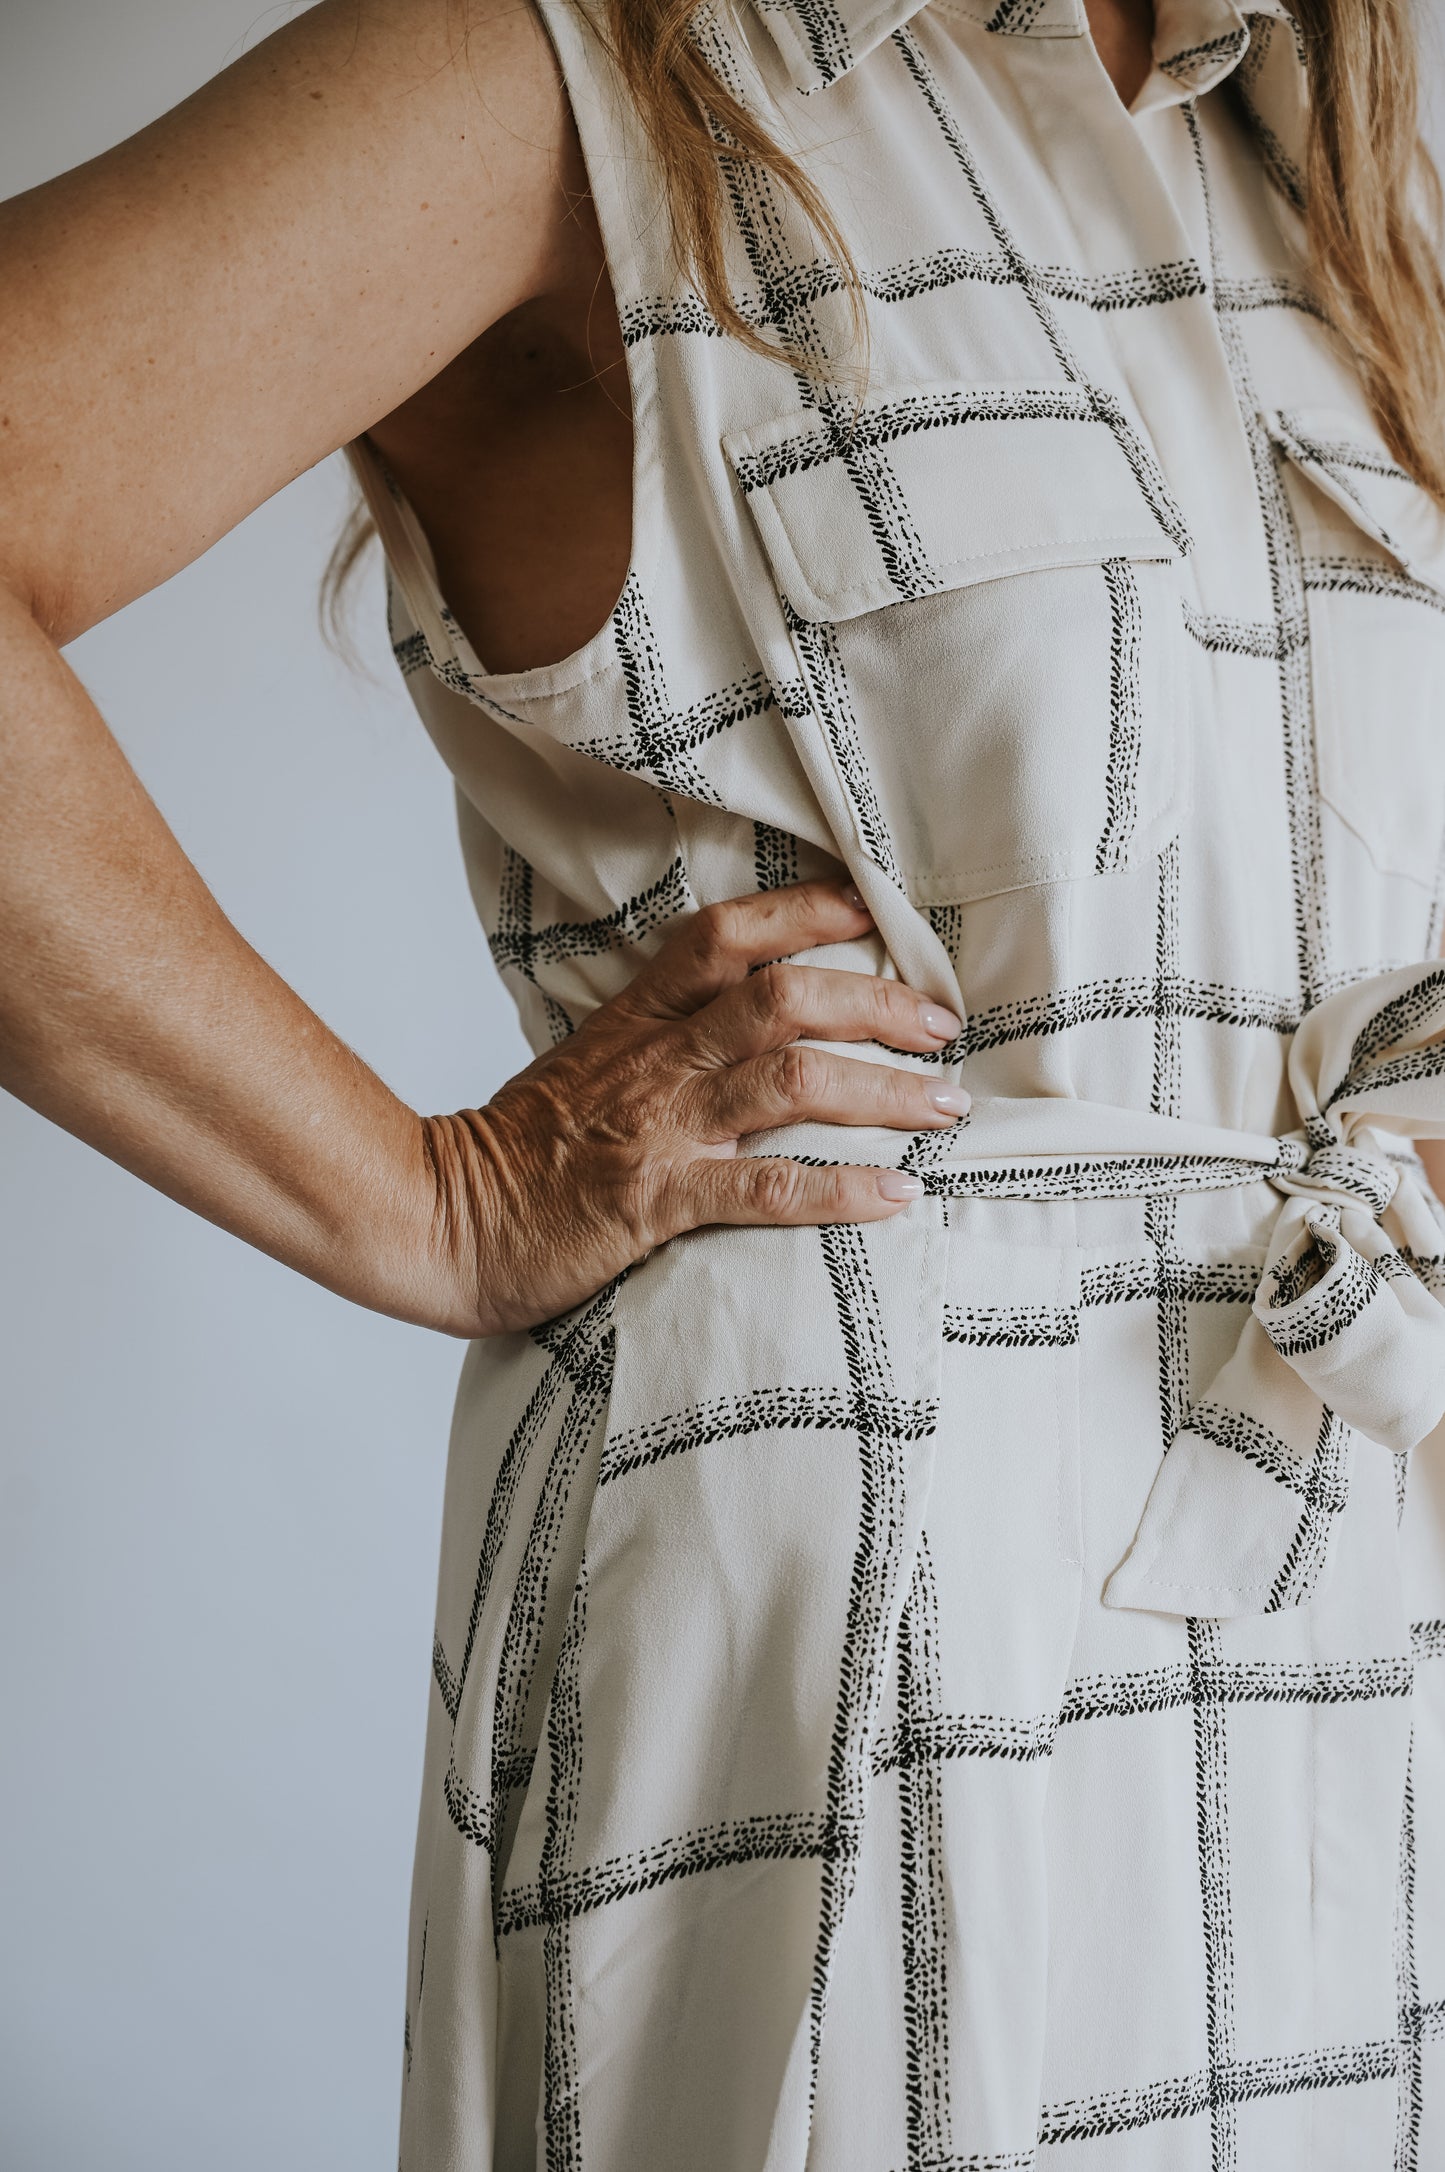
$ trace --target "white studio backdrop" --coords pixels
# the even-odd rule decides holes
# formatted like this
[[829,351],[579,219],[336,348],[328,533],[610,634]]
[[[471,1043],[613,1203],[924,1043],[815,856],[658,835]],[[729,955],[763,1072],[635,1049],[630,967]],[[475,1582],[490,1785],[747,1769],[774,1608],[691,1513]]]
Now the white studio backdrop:
[[[0,2167],[15,2172],[379,2172],[395,2165],[407,1899],[428,1685],[442,1474],[460,1344],[352,1308],[187,1214],[0,1094]],[[189,853],[245,935],[412,1105],[437,1110],[482,1100],[528,1056],[478,930],[458,858],[450,782],[410,708],[385,642],[379,566],[371,562],[352,616],[373,685],[336,662],[317,633],[316,586],[348,493],[339,459],[298,480],[183,574],[67,651]],[[95,154],[172,104],[282,18],[242,0],[0,0],[0,197]]]
[[[406,1903],[425,1714],[442,1472],[459,1345],[355,1310],[197,1221],[0,1094],[0,2168],[20,2172],[383,2172],[394,2165]],[[339,461],[294,483],[180,577],[76,643],[68,653],[187,849],[243,932],[396,1090],[426,1109],[483,1100],[527,1055],[475,924],[455,845],[450,785],[411,712],[386,647],[374,558],[353,612],[370,683],[347,672],[321,644],[315,606],[318,577],[347,496]],[[0,0],[0,198],[93,155],[173,103],[291,12],[235,0]],[[1423,8],[1438,83],[1442,0]]]

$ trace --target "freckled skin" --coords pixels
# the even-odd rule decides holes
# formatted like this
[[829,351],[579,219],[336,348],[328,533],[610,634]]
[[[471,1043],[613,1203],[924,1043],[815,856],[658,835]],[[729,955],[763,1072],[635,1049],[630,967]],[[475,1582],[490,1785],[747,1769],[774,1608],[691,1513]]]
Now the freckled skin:
[[170,575],[296,474],[370,428],[431,530],[447,587],[483,654],[503,668],[578,645],[611,606],[628,552],[630,426],[618,335],[575,142],[546,37],[515,0],[471,0],[460,47],[455,0],[321,0],[169,116],[99,160],[0,208],[0,377],[6,400],[0,470],[0,1083],[184,1204],[355,1301],[465,1337],[528,1325],[580,1300],[652,1244],[703,1222],[873,1221],[904,1209],[908,1189],[889,1170],[804,1168],[737,1153],[743,1135],[795,1117],[916,1129],[953,1123],[966,1101],[910,1068],[855,1062],[804,1044],[867,1038],[923,1054],[946,1044],[958,1022],[897,982],[767,962],[866,934],[869,916],[837,883],[812,883],[714,908],[677,928],[627,990],[484,1106],[432,1117],[407,1108],[269,969],[219,911],[58,651],[74,635]]
[[[368,430],[421,516],[451,604],[486,664],[502,671],[558,658],[589,638],[615,601],[629,555],[631,437],[625,367],[585,175],[550,46],[533,14],[509,0],[460,1],[423,0],[320,0],[131,142],[0,209],[0,503],[0,1083],[189,1207],[359,1303],[466,1336],[544,1319],[665,1237],[700,1223],[869,1221],[907,1208],[890,1171],[805,1168],[738,1155],[741,1136],[795,1118],[916,1128],[955,1122],[967,1099],[910,1069],[854,1062],[808,1043],[873,1038],[903,1050],[938,1051],[957,1029],[932,990],[769,961],[865,934],[868,915],[838,884],[806,884],[713,908],[677,930],[628,989],[482,1108],[426,1117],[402,1104],[259,958],[215,905],[58,651],[68,640],[183,567],[295,475]],[[1149,0],[1087,0],[1099,56],[1128,100],[1148,73]]]

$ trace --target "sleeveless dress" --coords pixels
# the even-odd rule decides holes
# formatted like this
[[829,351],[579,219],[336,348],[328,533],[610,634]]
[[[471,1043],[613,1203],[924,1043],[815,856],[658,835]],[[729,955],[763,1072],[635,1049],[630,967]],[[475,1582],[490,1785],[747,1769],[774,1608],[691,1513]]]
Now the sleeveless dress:
[[1281,0],[1158,0],[1155,72],[1127,113],[1094,54],[1080,0],[740,0],[695,27],[718,72],[789,131],[857,255],[871,319],[865,381],[836,267],[766,175],[727,159],[730,278],[782,363],[727,340],[672,264],[659,174],[601,43],[571,0],[541,0],[581,133],[625,337],[636,440],[632,564],[608,624],[562,664],[491,673],[447,610],[419,524],[365,439],[351,449],[387,545],[393,642],[423,720],[456,778],[463,849],[496,960],[538,1050],[570,1032],[699,904],[830,870],[860,885],[878,934],[810,958],[905,977],[967,1018],[939,1059],[862,1051],[964,1080],[973,1112],[945,1137],[801,1125],[750,1147],[917,1170],[926,1195],[877,1227],[700,1231],[665,1245],[562,1319],[468,1349],[450,1454],[406,2006],[402,2172],[1432,2172],[1445,2155],[1445,1237],[1411,1140],[1445,1133],[1445,517],[1382,444],[1350,358],[1302,280],[1304,65]]

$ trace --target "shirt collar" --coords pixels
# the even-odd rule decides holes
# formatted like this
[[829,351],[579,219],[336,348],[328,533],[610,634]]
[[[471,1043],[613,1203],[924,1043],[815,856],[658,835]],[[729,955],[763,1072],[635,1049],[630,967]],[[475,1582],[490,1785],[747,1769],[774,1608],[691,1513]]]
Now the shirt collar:
[[[795,88],[806,94],[830,86],[922,10],[928,0],[752,0],[755,10],[779,51]],[[1077,37],[1086,29],[1083,0],[950,0],[950,5],[979,22],[987,29],[1004,33],[1045,37]]]
[[[1294,37],[1272,35],[1278,25],[1294,28],[1283,0],[1248,0],[1240,7],[1231,0],[1157,0],[1154,72],[1137,108],[1202,92],[1236,67],[1250,45],[1256,22],[1269,44],[1296,48]],[[752,0],[757,14],[777,47],[795,87],[806,95],[834,83],[923,9],[928,0]],[[949,5],[998,35],[1057,39],[1083,36],[1087,28],[1084,0],[949,0]]]
[[1135,101],[1133,111],[1139,113],[1202,94],[1249,61],[1240,80],[1257,75],[1272,50],[1285,55],[1287,62],[1302,61],[1293,32],[1294,24],[1282,0],[1247,0],[1241,5],[1232,0],[1155,0],[1154,69]]

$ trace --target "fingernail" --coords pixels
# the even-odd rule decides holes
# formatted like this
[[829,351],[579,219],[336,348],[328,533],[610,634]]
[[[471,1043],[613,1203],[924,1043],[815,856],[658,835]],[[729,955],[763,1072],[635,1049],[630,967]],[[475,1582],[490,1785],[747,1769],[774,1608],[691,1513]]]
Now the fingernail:
[[925,1004],[920,1006],[919,1013],[920,1023],[924,1031],[942,1040],[951,1039],[961,1031],[962,1021],[954,1013],[940,1006]]
[[854,884],[844,885],[842,893],[846,902],[856,911],[867,914],[869,910],[861,893]]
[[927,1088],[927,1098],[935,1108],[950,1115],[961,1116],[969,1109],[971,1096],[961,1087],[950,1085],[939,1085]]
[[882,1197],[891,1201],[911,1200],[921,1195],[924,1186],[918,1177],[899,1171],[888,1170],[878,1173],[877,1188]]

